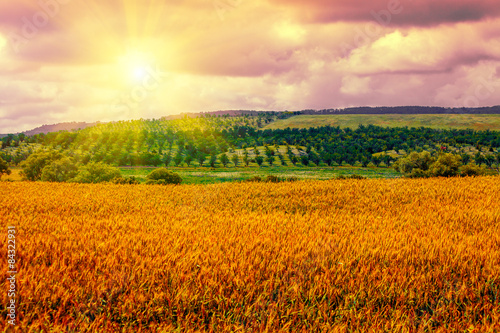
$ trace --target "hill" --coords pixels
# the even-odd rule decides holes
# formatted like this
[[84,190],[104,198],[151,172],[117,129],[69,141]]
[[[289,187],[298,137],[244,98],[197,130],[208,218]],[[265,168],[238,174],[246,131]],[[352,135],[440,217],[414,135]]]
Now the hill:
[[[44,125],[33,129],[28,131],[20,132],[27,136],[32,136],[38,134],[46,134],[52,132],[67,131],[71,131],[80,129],[84,129],[88,127],[94,126],[100,122],[93,123],[79,122],[63,122],[65,123],[60,123],[49,125]],[[8,134],[0,134],[0,138],[8,136]],[[20,133],[15,133],[18,134]]]

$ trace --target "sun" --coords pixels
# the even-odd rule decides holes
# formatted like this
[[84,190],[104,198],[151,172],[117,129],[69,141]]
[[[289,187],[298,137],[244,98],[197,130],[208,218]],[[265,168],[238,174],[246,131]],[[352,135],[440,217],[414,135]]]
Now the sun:
[[139,83],[143,81],[148,76],[151,71],[153,60],[151,55],[143,52],[137,51],[128,51],[125,55],[121,57],[119,61],[122,73],[131,81],[134,83]]

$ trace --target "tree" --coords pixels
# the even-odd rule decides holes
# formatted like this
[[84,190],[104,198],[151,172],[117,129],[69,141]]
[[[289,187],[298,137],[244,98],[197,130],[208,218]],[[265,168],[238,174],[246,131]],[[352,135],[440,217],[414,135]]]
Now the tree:
[[135,185],[140,183],[138,179],[136,177],[132,176],[130,177],[118,177],[111,180],[113,181],[110,181],[114,184],[127,185]]
[[198,164],[199,162],[200,167],[202,167],[204,162],[205,162],[206,158],[205,154],[204,153],[200,151],[198,154],[197,158]]
[[321,161],[321,160],[318,154],[312,151],[309,154],[309,158],[314,164],[319,165]]
[[485,170],[484,167],[477,166],[476,164],[470,163],[461,167],[460,172],[461,176],[470,176],[468,177],[479,176],[485,174]]
[[91,162],[84,166],[80,167],[77,175],[70,181],[81,183],[94,183],[107,182],[111,181],[115,178],[121,177],[121,174],[118,168],[116,168],[101,162]]
[[193,161],[193,157],[189,154],[185,157],[184,161],[189,168],[191,162]]
[[495,157],[493,155],[489,154],[484,157],[484,162],[490,169],[495,162]]
[[171,163],[172,159],[171,153],[170,152],[168,153],[167,154],[164,159],[164,163],[167,168],[170,163]]
[[148,174],[146,178],[147,178],[146,184],[153,185],[179,184],[182,182],[182,178],[176,173],[170,171],[165,168],[159,168],[154,170],[149,174]]
[[11,170],[8,167],[7,162],[0,157],[0,178],[1,178],[3,174],[9,175],[11,174]]
[[304,166],[308,166],[309,164],[309,157],[307,155],[303,155],[302,157],[301,155],[301,162]]
[[382,157],[384,164],[387,166],[385,167],[389,167],[391,163],[391,162],[393,159],[390,155],[386,154]]
[[476,153],[474,158],[477,165],[480,166],[485,162],[485,159],[483,155],[479,152]]
[[298,158],[294,155],[290,157],[290,159],[292,163],[294,166],[299,162]]
[[381,165],[382,159],[379,155],[374,155],[376,156],[372,156],[371,161],[376,167],[379,167],[380,163]]
[[250,160],[248,156],[248,154],[245,154],[243,158],[243,161],[248,168],[250,161]]
[[27,180],[32,181],[36,181],[41,179],[42,172],[43,168],[52,162],[59,159],[64,156],[58,152],[51,150],[48,151],[40,151],[36,153],[30,155],[26,160],[21,163],[22,170],[21,173],[23,177]]
[[259,165],[260,168],[262,164],[263,164],[264,160],[265,159],[261,156],[258,156],[255,158],[255,162]]
[[468,154],[465,153],[461,155],[462,160],[463,164],[467,165],[470,161],[471,160],[471,156]]
[[235,167],[237,167],[239,163],[239,159],[238,156],[239,155],[233,154],[231,159]]
[[265,162],[268,162],[270,166],[272,166],[275,160],[275,156],[269,155],[271,156],[267,156],[265,160],[267,161]]
[[212,168],[215,168],[215,165],[217,161],[217,156],[214,154],[213,153],[210,157],[209,163]]
[[459,169],[462,165],[460,156],[448,153],[439,156],[438,160],[432,164],[429,169],[431,176],[440,177],[451,177],[459,175]]
[[424,177],[429,176],[429,169],[432,164],[435,160],[430,154],[429,152],[425,151],[420,153],[414,152],[405,157],[401,158],[395,163],[394,168],[403,174],[407,177]]
[[176,167],[177,167],[181,164],[183,160],[183,156],[179,153],[174,157],[173,161]]
[[224,153],[220,156],[220,160],[224,167],[228,166],[227,165],[230,161],[226,153]]
[[58,160],[53,161],[48,165],[43,168],[41,176],[41,181],[56,182],[66,182],[72,179],[77,176],[78,172],[78,167],[74,160],[68,157],[65,157]]

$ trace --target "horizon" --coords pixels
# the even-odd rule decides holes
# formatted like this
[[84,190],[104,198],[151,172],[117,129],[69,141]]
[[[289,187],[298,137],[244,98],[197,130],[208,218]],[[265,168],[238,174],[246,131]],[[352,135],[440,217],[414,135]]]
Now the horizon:
[[[351,109],[362,108],[371,108],[375,109],[380,108],[402,108],[407,107],[430,108],[441,108],[453,110],[459,110],[459,108],[449,107],[430,106],[410,105],[403,106],[402,104],[398,106],[359,106],[335,109],[334,108],[324,109],[314,109],[292,110],[223,110],[206,111],[194,112],[184,112],[161,116],[157,118],[140,118],[143,120],[158,120],[163,118],[167,118],[171,116],[194,115],[211,114],[221,112],[297,112],[311,111],[318,112],[326,110],[333,110],[341,112]],[[57,123],[45,123],[36,125],[26,130],[6,133],[0,133],[0,138],[9,135],[15,135],[29,132],[48,126],[48,127],[53,126],[76,123],[84,123],[89,125],[96,124],[103,124],[117,122],[136,121],[141,119],[136,118],[132,119],[118,119],[107,121],[102,121],[98,120],[93,122],[79,121],[70,120]],[[492,106],[487,106],[475,108],[469,108],[468,111],[472,110],[486,108],[491,108],[500,107],[500,105],[490,105]],[[380,115],[401,115],[405,113],[380,113]],[[464,112],[461,114],[467,114],[476,115],[481,113]],[[441,115],[447,113],[429,113],[426,115]],[[375,115],[378,113],[371,114],[367,112],[367,116]],[[489,115],[500,115],[500,113],[492,113]],[[414,115],[414,113],[407,113],[407,115]],[[451,114],[459,114],[458,112],[450,113]],[[416,113],[424,115],[425,113]],[[355,112],[353,115],[357,115]],[[362,113],[358,115],[363,115]]]
[[114,0],[81,2],[76,0],[22,0],[14,3],[0,0],[0,133],[19,133],[47,124],[70,122],[104,122],[137,119],[150,119],[185,113],[214,112],[205,110],[245,110],[268,111],[339,109],[369,105],[373,107],[415,106],[472,108],[500,105],[500,43],[498,39],[500,27],[500,8],[495,0],[422,1],[417,4],[407,0],[348,1],[260,0],[252,2],[240,0],[196,0],[167,3],[162,1]]

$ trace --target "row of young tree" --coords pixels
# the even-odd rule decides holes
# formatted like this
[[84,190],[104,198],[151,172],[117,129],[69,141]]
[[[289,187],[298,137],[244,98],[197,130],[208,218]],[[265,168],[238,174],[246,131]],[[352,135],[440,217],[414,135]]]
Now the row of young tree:
[[[41,134],[29,137],[23,135],[2,137],[3,157],[9,164],[17,165],[27,158],[33,151],[33,145],[62,150],[64,154],[73,158],[79,163],[100,162],[120,166],[189,166],[193,163],[214,166],[220,164],[224,166],[233,163],[268,165],[279,162],[308,165],[353,165],[358,163],[366,167],[370,162],[377,166],[383,163],[388,166],[393,162],[391,155],[381,153],[394,150],[407,152],[433,149],[437,145],[441,147],[461,147],[472,146],[476,148],[476,156],[463,153],[462,159],[474,159],[478,165],[484,164],[490,167],[497,163],[500,144],[500,132],[490,131],[458,130],[439,130],[427,128],[388,128],[373,126],[360,126],[356,129],[327,126],[305,129],[263,130],[259,128],[259,124],[273,120],[262,116],[247,115],[240,117],[208,117],[171,120],[140,120],[103,124],[73,132],[58,132],[45,135]],[[277,148],[276,153],[262,158],[253,153],[258,152],[257,146],[286,146],[287,162]],[[235,160],[234,151],[238,149],[247,149],[251,151],[244,159]],[[26,145],[26,149],[12,149]]]

